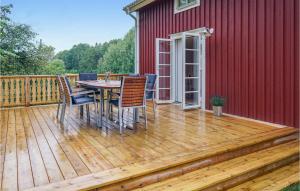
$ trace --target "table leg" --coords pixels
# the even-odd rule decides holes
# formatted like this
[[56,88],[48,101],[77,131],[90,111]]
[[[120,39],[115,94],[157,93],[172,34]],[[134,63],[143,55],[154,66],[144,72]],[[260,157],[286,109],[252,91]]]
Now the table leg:
[[100,111],[100,127],[103,127],[103,109],[104,97],[103,93],[104,95],[103,89],[100,89],[100,109],[99,107]]
[[83,110],[84,110],[83,106],[80,106],[80,117],[83,118]]

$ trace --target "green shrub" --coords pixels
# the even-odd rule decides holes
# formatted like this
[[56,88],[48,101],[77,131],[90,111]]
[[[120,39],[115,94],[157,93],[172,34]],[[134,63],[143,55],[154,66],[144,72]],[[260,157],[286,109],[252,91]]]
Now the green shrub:
[[295,183],[281,190],[284,191],[300,191],[300,182],[296,182],[298,183]]
[[225,102],[225,98],[220,96],[214,96],[210,99],[210,103],[214,106],[224,106]]

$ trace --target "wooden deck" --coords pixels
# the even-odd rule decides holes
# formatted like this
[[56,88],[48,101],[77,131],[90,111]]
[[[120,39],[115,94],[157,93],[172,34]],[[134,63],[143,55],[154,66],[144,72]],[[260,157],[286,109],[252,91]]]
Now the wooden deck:
[[[258,137],[264,137],[265,134],[282,130],[270,125],[255,122],[227,116],[216,118],[210,113],[203,112],[199,110],[182,111],[178,105],[164,105],[158,106],[156,118],[152,115],[151,108],[148,108],[148,129],[144,130],[143,123],[138,125],[136,130],[126,130],[125,135],[121,136],[116,129],[111,129],[106,133],[95,128],[95,121],[93,117],[90,125],[86,123],[86,118],[80,119],[78,112],[70,116],[68,122],[63,126],[58,123],[55,117],[56,113],[56,106],[47,106],[10,109],[0,111],[1,138],[0,151],[0,182],[2,190],[22,190],[54,183],[58,183],[65,180],[70,180],[105,171],[133,164],[142,163],[146,164],[165,157],[192,152],[203,149],[207,151],[213,151],[218,147],[230,144],[238,147],[240,143]],[[170,164],[177,161],[169,161]]]

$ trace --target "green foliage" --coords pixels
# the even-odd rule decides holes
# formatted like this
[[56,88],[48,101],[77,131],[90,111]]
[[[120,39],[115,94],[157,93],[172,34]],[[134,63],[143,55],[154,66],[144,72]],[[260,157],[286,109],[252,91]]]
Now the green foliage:
[[213,106],[224,106],[225,102],[225,98],[224,98],[220,96],[213,96],[210,101]]
[[41,42],[37,42],[37,34],[33,32],[30,26],[23,24],[14,23],[9,16],[13,7],[12,5],[0,6],[1,13],[0,14],[1,21],[0,22],[1,26],[0,31],[1,38],[0,45],[0,75],[23,75],[46,74],[70,73],[89,72],[99,72],[103,73],[109,71],[116,73],[132,73],[134,69],[134,31],[132,28],[123,39],[118,39],[100,44],[91,45],[82,43],[75,45],[69,50],[62,51],[55,55],[54,54],[54,48],[46,45]]
[[296,182],[298,183],[295,183],[281,190],[284,191],[300,191],[300,182]]
[[95,46],[91,46],[87,44],[80,44],[73,46],[70,50],[66,50],[58,53],[55,58],[63,60],[65,64],[66,71],[69,73],[92,72],[104,73],[108,71],[115,73],[132,73],[134,70],[134,31],[132,28],[126,35],[123,39],[117,39],[106,42],[102,44],[95,44]]
[[39,74],[43,71],[43,67],[53,58],[54,54],[54,48],[50,46],[47,46],[41,43],[36,43],[36,36],[37,34],[33,32],[30,26],[23,24],[19,24],[12,22],[9,16],[11,12],[12,5],[7,5],[3,6],[0,6],[1,12],[1,27],[0,56],[1,60],[0,69],[0,75],[11,75],[34,74]]
[[134,40],[135,35],[133,29],[131,29],[122,40],[117,41],[116,43],[110,44],[110,45],[105,53],[102,60],[101,58],[99,61],[98,69],[99,73],[103,73],[109,71],[113,73],[132,73],[134,70],[134,54],[135,52],[134,47],[135,49]]
[[64,74],[65,72],[65,66],[63,60],[57,59],[53,59],[55,60],[50,61],[45,68],[43,73],[47,75],[51,75]]

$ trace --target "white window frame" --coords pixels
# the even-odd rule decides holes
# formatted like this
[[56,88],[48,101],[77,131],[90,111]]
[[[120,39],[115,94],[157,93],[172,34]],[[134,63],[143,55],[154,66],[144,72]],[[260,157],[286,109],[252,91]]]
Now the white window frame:
[[200,0],[196,0],[196,2],[194,3],[192,3],[180,8],[178,6],[178,1],[180,0],[174,0],[174,14],[178,13],[191,9],[195,7],[200,6]]

